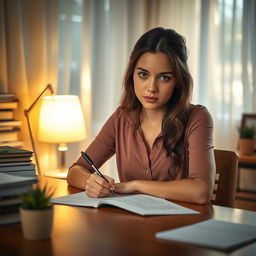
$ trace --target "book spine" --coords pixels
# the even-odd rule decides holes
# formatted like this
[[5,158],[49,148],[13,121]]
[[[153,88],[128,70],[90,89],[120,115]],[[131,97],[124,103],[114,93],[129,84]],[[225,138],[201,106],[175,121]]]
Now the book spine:
[[19,120],[14,119],[14,110],[18,108],[18,98],[17,98],[15,93],[0,93],[0,146],[5,146],[5,145],[18,147],[22,147],[23,144],[22,139],[20,128],[21,124],[21,121]]
[[0,142],[2,143],[6,142],[15,141],[19,140],[19,134],[20,130],[19,129],[15,129],[11,131],[0,131]]

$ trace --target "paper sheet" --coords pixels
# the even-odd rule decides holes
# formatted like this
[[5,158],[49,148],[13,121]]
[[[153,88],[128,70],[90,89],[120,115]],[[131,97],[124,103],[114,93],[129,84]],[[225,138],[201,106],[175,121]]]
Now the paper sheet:
[[167,231],[156,233],[156,237],[158,238],[181,242],[189,243],[204,246],[210,247],[222,250],[231,250],[239,247],[252,241],[256,241],[256,226],[247,225],[221,221],[212,219],[195,224]]

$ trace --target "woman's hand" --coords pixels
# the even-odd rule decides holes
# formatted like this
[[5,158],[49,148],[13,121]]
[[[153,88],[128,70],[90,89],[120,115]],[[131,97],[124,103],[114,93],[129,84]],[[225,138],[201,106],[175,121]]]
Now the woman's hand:
[[92,173],[88,179],[87,178],[85,189],[85,193],[90,197],[96,198],[103,197],[107,197],[107,196],[111,195],[111,190],[114,190],[114,179],[111,178],[107,176],[104,177],[109,181],[109,183],[95,173]]

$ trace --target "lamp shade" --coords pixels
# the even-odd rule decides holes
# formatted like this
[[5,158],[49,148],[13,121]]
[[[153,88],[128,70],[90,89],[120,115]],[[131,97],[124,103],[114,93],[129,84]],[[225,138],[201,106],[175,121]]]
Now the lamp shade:
[[38,132],[38,140],[43,142],[54,143],[68,143],[80,141],[85,139],[86,135],[84,118],[82,110],[78,96],[70,95],[57,95],[53,96],[45,96],[42,101],[40,113]]

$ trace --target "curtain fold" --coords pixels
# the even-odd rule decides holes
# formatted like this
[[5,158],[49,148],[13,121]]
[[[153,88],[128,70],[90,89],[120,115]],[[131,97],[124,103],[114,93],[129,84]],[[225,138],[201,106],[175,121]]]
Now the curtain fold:
[[[22,130],[22,139],[24,142],[24,148],[32,150],[27,124],[24,114],[24,110],[28,108],[49,82],[56,88],[57,75],[56,71],[57,63],[56,57],[57,51],[56,43],[58,38],[56,34],[58,21],[57,8],[57,1],[29,0],[24,1],[16,0],[9,1],[5,0],[1,0],[0,3],[2,16],[0,20],[1,34],[1,44],[6,54],[6,61],[1,62],[1,83],[0,88],[1,92],[15,92],[19,100],[19,107],[15,113],[15,118],[22,120],[21,132]],[[56,165],[56,159],[55,154],[50,154],[55,150],[49,144],[36,142],[40,161],[41,169],[49,168]],[[37,140],[36,135],[39,106],[38,103],[31,112],[30,116],[32,124],[34,139]],[[8,77],[2,80],[4,76]],[[1,52],[3,51],[1,46]]]
[[245,9],[249,1],[235,0],[232,1],[222,0],[217,1],[213,0],[202,1],[201,23],[204,27],[207,22],[207,28],[201,27],[201,40],[203,54],[199,56],[200,69],[199,80],[198,101],[208,107],[213,116],[215,128],[214,131],[214,144],[216,148],[235,150],[237,149],[238,134],[238,130],[243,112],[253,112],[253,96],[252,84],[250,84],[252,73],[252,66],[251,47],[256,43],[251,39],[252,30],[249,25],[250,22],[255,24],[255,14]]
[[243,18],[242,29],[243,27],[242,36],[242,70],[243,94],[244,112],[252,112],[256,113],[256,56],[256,52],[255,48],[256,44],[256,2],[253,0],[243,0]]
[[8,85],[7,87],[8,82],[7,77],[7,61],[6,42],[6,30],[5,11],[5,5],[4,1],[1,0],[0,3],[0,39],[1,37],[0,44],[0,57],[1,55],[0,62],[0,87],[2,92],[7,92],[8,90]]

